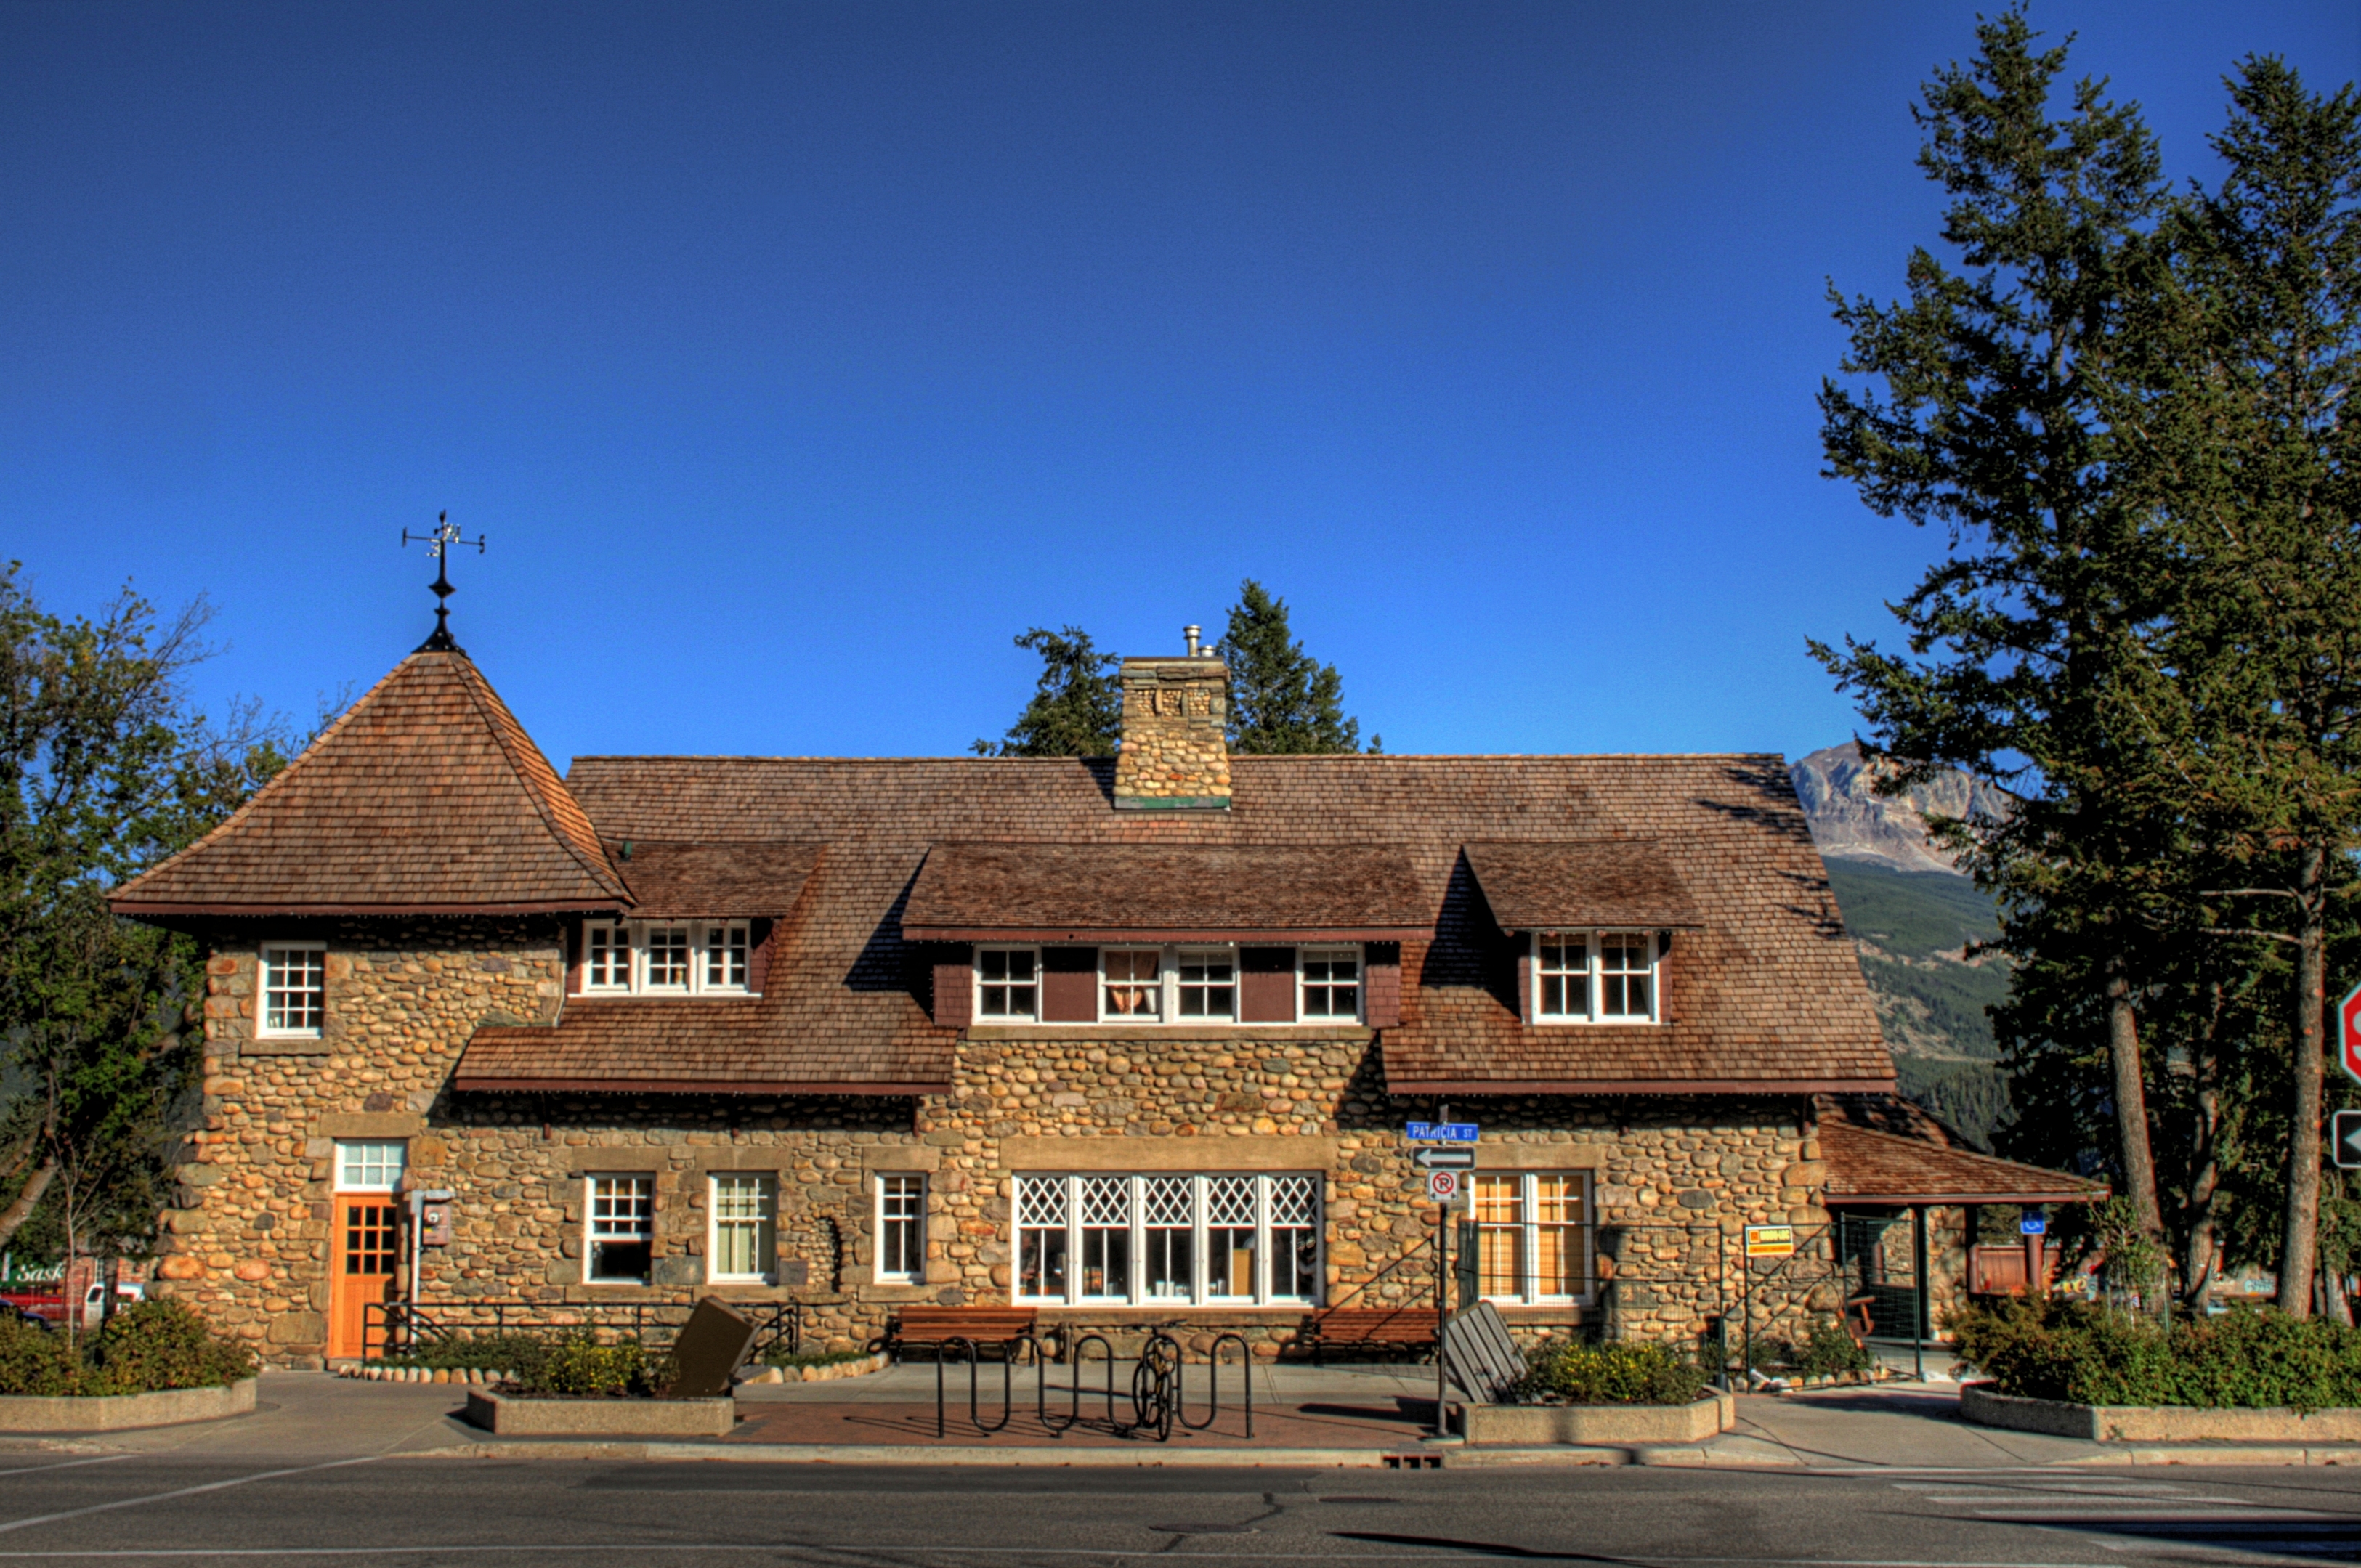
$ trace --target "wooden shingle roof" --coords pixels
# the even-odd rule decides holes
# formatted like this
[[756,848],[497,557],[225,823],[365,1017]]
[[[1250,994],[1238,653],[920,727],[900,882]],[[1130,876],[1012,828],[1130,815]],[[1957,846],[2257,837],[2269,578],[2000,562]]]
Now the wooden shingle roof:
[[1847,1095],[1817,1096],[1816,1109],[1820,1157],[1827,1168],[1825,1201],[1829,1205],[2030,1204],[2103,1201],[2110,1192],[2104,1182],[1982,1154],[1963,1145],[1955,1133],[1920,1107],[1895,1095]]
[[490,685],[463,652],[423,651],[407,657],[240,809],[195,844],[114,891],[116,913],[147,919],[202,916],[508,914],[619,907],[631,902],[588,817]]
[[1659,845],[1642,839],[1576,842],[1477,842],[1466,845],[1467,859],[1496,922],[1506,931],[1585,930],[1604,927],[1693,927],[1701,923],[1700,914]]
[[[1393,1091],[1482,1094],[1740,1092],[1788,1094],[1890,1089],[1894,1075],[1862,977],[1781,760],[1774,756],[1437,757],[1235,756],[1231,809],[1221,813],[1116,813],[1111,760],[944,759],[580,758],[567,783],[607,841],[715,842],[760,839],[825,846],[794,909],[775,928],[763,994],[756,1003],[570,1001],[558,1026],[481,1029],[460,1067],[460,1087],[511,1082],[847,1088],[949,1083],[959,1034],[931,1022],[928,987],[937,949],[913,940],[904,923],[936,847],[1042,844],[1160,851],[1380,850],[1401,861],[1422,935],[1403,938],[1400,1023],[1382,1032],[1383,1071]],[[1676,931],[1668,961],[1662,1025],[1532,1025],[1518,1016],[1515,954],[1486,910],[1463,850],[1476,843],[1573,844],[1619,837],[1652,839],[1698,922]]]

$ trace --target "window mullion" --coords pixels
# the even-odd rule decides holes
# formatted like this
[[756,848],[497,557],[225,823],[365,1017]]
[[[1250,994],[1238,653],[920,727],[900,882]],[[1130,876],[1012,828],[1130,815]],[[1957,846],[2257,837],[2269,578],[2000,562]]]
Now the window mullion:
[[1071,1174],[1064,1179],[1068,1185],[1067,1223],[1068,1228],[1066,1299],[1069,1305],[1080,1304],[1085,1268],[1082,1216],[1082,1178]]

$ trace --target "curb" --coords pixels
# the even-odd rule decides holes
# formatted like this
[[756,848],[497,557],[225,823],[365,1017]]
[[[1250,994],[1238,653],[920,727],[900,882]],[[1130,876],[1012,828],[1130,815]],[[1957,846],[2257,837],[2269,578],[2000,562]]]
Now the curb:
[[2361,1465],[2361,1446],[2346,1445],[2334,1447],[2262,1444],[2251,1447],[2149,1445],[2134,1446],[2055,1462],[2057,1465],[2077,1467],[2189,1465],[2279,1467]]
[[645,1442],[522,1441],[469,1442],[387,1454],[385,1458],[454,1458],[749,1463],[943,1466],[1037,1466],[1078,1468],[1203,1467],[1382,1468],[1411,1453],[1422,1459],[1433,1457],[1417,1451],[1355,1449],[1198,1448],[1148,1452],[1129,1448],[990,1447],[982,1445],[930,1447],[902,1444],[716,1444]]

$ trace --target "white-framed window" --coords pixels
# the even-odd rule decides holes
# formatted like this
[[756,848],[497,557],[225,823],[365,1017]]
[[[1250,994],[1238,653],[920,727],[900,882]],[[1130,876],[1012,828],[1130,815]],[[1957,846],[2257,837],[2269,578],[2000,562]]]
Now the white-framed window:
[[702,920],[688,922],[598,922],[586,926],[583,959],[584,993],[668,995],[747,995],[751,981],[750,926],[742,921]]
[[1100,954],[1101,976],[1101,1018],[1106,1022],[1153,1023],[1164,1018],[1162,950],[1159,948],[1102,948]]
[[877,1187],[876,1259],[872,1277],[880,1284],[917,1285],[923,1282],[925,1266],[925,1177],[915,1174],[892,1173],[879,1175]]
[[1358,948],[1299,948],[1299,1018],[1322,1021],[1356,1021],[1360,1016],[1361,956]]
[[1485,1299],[1511,1304],[1587,1303],[1591,1295],[1592,1257],[1589,1175],[1586,1172],[1477,1172],[1472,1179],[1478,1291]]
[[1183,948],[1178,952],[1177,973],[1178,1003],[1176,1016],[1184,1021],[1233,1022],[1236,1016],[1236,953],[1232,948]]
[[776,1179],[770,1174],[735,1172],[711,1174],[708,1198],[710,1219],[708,1281],[719,1283],[763,1283],[770,1281],[775,1264]]
[[318,943],[270,944],[260,948],[258,981],[261,1003],[257,1033],[269,1036],[319,1037],[324,1031],[325,1015],[324,947]]
[[1161,1306],[1317,1303],[1321,1294],[1321,1177],[1312,1174],[1021,1174],[1014,1179],[1013,1223],[1018,1267],[1014,1298],[1019,1301]]
[[589,1284],[649,1284],[653,1248],[653,1177],[648,1174],[587,1176],[585,1277]]
[[400,1190],[406,1168],[406,1142],[400,1140],[339,1140],[335,1143],[335,1187],[337,1191],[391,1192]]
[[1038,1016],[1039,967],[1038,950],[1027,948],[987,948],[979,949],[976,961],[977,986],[975,1016],[989,1020],[1033,1020]]
[[1640,931],[1602,931],[1534,934],[1533,939],[1533,1017],[1545,1022],[1653,1023],[1660,1019],[1662,941],[1660,934]]

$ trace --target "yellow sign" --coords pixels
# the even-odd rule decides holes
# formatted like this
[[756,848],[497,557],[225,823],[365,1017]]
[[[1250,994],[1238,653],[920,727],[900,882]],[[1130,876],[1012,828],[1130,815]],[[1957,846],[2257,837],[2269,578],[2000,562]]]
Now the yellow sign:
[[1795,1250],[1794,1227],[1787,1225],[1749,1225],[1744,1228],[1744,1248],[1747,1258],[1791,1256]]

